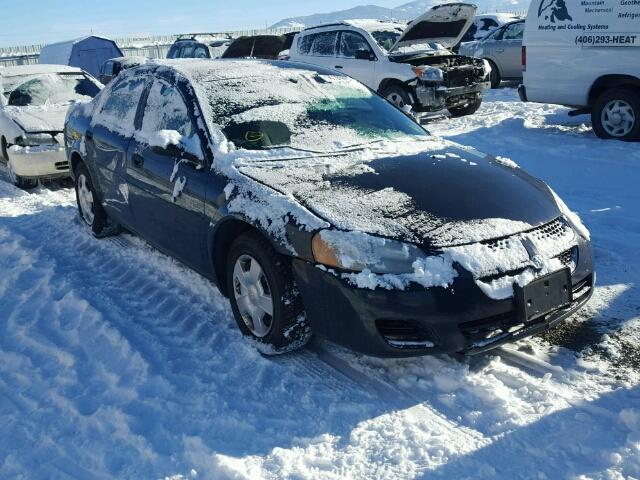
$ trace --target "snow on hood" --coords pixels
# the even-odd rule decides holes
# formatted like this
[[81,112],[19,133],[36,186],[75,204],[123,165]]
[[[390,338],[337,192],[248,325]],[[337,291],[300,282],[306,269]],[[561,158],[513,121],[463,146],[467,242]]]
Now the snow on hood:
[[64,105],[56,105],[54,106],[36,106],[22,107],[10,106],[3,108],[6,114],[27,133],[54,132],[62,132],[64,129],[64,124],[68,106]]
[[421,44],[436,43],[442,45],[445,49],[450,49],[456,46],[474,22],[477,6],[463,3],[451,3],[434,7],[430,10],[410,23],[410,24],[391,49],[389,53],[398,53],[402,49],[409,49]]
[[306,209],[341,230],[358,231],[434,248],[472,243],[516,234],[553,220],[560,215],[556,201],[548,188],[522,171],[507,167],[474,150],[435,138],[410,144],[387,142],[352,153],[293,159],[252,161],[249,157],[236,163],[239,172],[296,200]]

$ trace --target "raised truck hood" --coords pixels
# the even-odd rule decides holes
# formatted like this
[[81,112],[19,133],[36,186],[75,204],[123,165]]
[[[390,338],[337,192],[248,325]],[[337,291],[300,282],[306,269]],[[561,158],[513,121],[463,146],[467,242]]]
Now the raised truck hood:
[[448,49],[455,47],[461,40],[464,35],[471,26],[474,20],[477,8],[475,5],[463,3],[450,3],[436,6],[421,16],[411,22],[407,28],[390,51],[392,55],[401,48],[406,48],[427,43],[437,43]]
[[440,247],[465,244],[509,236],[550,222],[561,214],[553,196],[546,185],[517,168],[506,167],[490,157],[460,148],[442,150],[349,163],[335,157],[246,163],[239,168],[242,173],[284,194],[293,196],[305,207],[337,228],[348,230],[356,230],[431,247]]

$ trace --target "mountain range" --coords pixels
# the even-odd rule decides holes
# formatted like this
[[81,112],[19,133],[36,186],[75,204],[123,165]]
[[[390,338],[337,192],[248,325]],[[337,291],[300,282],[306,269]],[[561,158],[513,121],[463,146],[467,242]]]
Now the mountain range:
[[[294,17],[284,19],[274,24],[271,28],[290,28],[306,27],[350,19],[368,19],[391,20],[408,21],[412,20],[436,5],[443,3],[451,3],[440,0],[415,0],[392,9],[373,5],[364,5],[338,11],[326,13],[318,13],[306,16]],[[471,3],[478,5],[478,13],[509,12],[523,12],[529,7],[529,0],[477,0]]]

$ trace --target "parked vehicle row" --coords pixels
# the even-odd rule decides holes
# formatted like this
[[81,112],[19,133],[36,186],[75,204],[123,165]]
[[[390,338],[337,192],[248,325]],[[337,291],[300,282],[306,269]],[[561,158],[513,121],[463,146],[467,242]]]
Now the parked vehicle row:
[[302,347],[314,334],[367,354],[395,357],[454,352],[475,354],[553,327],[583,306],[592,295],[595,278],[589,233],[545,183],[479,152],[431,137],[423,127],[359,82],[335,70],[288,61],[196,60],[148,64],[122,72],[87,105],[71,107],[63,136],[82,221],[97,238],[118,233],[123,227],[212,280],[229,300],[240,331],[267,353],[281,353]]

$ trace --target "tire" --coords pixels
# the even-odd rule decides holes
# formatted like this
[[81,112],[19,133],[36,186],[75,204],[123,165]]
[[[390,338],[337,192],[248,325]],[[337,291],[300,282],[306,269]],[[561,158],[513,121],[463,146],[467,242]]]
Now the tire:
[[407,89],[399,85],[392,84],[381,91],[380,94],[391,103],[395,106],[401,110],[407,105],[408,105],[414,108],[414,104],[411,98]]
[[76,197],[80,219],[89,229],[94,236],[100,238],[117,234],[119,229],[116,225],[112,223],[107,214],[102,206],[96,193],[88,170],[84,164],[80,163],[76,169],[75,176],[75,185]]
[[268,355],[282,354],[304,347],[311,337],[300,295],[294,283],[290,259],[278,254],[265,238],[256,233],[243,233],[233,243],[229,252],[226,273],[227,290],[236,322],[242,333],[256,343],[261,352]]
[[500,87],[502,79],[499,70],[497,66],[493,61],[489,60],[487,60],[489,63],[491,67],[491,72],[490,77],[491,87],[492,89],[496,89]]
[[629,88],[620,87],[608,90],[599,96],[594,105],[592,111],[592,123],[594,131],[599,138],[606,139],[616,139],[624,141],[640,141],[640,91],[633,90]]
[[447,108],[452,118],[456,118],[473,114],[479,109],[482,103],[482,98],[480,97],[468,104],[463,106]]
[[8,152],[6,139],[3,136],[0,140],[0,153],[1,157],[0,159],[7,163],[8,163]]

